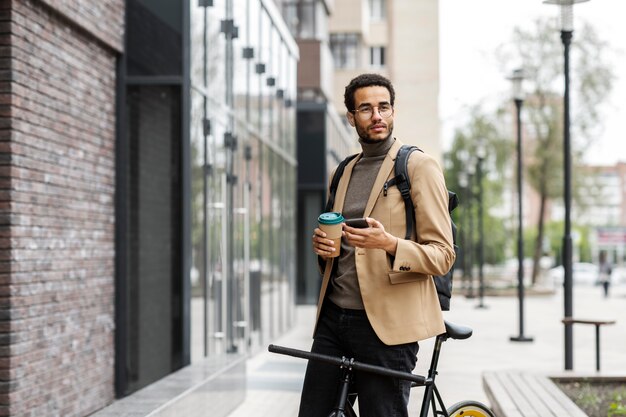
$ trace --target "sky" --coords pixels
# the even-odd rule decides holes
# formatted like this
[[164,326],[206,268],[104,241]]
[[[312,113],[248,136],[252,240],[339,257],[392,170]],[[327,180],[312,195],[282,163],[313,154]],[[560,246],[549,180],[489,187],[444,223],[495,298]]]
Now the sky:
[[[509,40],[515,26],[526,27],[535,19],[542,16],[560,16],[559,6],[545,4],[540,0],[440,0],[440,109],[444,149],[449,149],[455,128],[462,126],[468,108],[479,103],[493,103],[511,95],[511,83],[506,78],[519,63],[512,63],[506,74],[499,68],[495,59],[495,48]],[[613,65],[616,78],[608,103],[603,114],[604,131],[585,154],[586,161],[591,164],[611,165],[619,161],[626,161],[626,0],[591,0],[574,6],[574,43],[576,39],[576,26],[580,27],[581,19],[591,23],[602,38],[610,44],[613,50],[608,55]],[[560,42],[560,33],[555,33],[555,42]]]

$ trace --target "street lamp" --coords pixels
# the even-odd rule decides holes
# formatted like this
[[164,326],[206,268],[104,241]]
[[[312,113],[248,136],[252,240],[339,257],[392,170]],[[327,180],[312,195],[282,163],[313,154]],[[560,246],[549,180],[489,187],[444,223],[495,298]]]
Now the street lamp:
[[[468,275],[467,270],[468,266],[467,251],[467,233],[468,231],[465,226],[467,225],[467,217],[465,209],[460,219],[461,220],[460,229],[461,233],[462,261],[463,276],[462,277],[462,285],[465,290],[468,286]],[[469,201],[465,198],[468,194],[468,174],[464,171],[459,171],[458,183],[460,188],[461,198],[461,203],[466,205]],[[463,160],[460,157],[459,160]]]
[[476,163],[473,157],[468,154],[466,160],[466,169],[468,176],[467,197],[468,203],[468,221],[469,225],[468,230],[468,241],[466,253],[468,254],[468,272],[469,287],[465,298],[475,298],[474,289],[474,275],[473,266],[475,257],[474,240],[474,219],[472,207],[473,206],[472,202],[475,198],[473,187],[476,170]]
[[523,97],[522,84],[524,77],[523,69],[516,69],[509,78],[512,82],[513,86],[513,96],[516,109],[517,149],[517,180],[518,202],[518,234],[517,239],[518,273],[518,292],[519,314],[519,335],[514,337],[510,337],[510,341],[525,342],[529,342],[533,341],[533,337],[526,337],[524,334],[524,285],[523,242],[522,189],[522,149],[521,126],[521,110],[523,102]]
[[479,267],[479,303],[475,308],[487,308],[483,301],[484,295],[484,235],[483,212],[483,169],[482,164],[486,156],[486,150],[484,140],[480,138],[477,145],[476,150],[477,163],[476,166],[476,180],[478,184],[478,217],[479,239],[479,251],[478,255]]
[[[565,81],[564,98],[564,180],[564,194],[565,222],[562,246],[562,259],[564,270],[564,318],[571,318],[573,314],[573,290],[572,265],[571,208],[571,168],[570,129],[569,88],[569,52],[573,29],[573,4],[585,2],[589,0],[545,0],[544,4],[558,4],[561,9],[561,38],[564,48],[564,77]],[[573,329],[572,324],[565,321],[564,327],[565,370],[573,370]]]

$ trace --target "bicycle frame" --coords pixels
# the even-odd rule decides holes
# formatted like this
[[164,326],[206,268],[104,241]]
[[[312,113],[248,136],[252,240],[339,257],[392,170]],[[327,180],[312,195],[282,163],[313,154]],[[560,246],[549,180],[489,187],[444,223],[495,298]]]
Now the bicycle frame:
[[[429,409],[431,406],[435,416],[440,415],[445,417],[449,417],[443,400],[436,386],[435,381],[442,343],[447,340],[447,334],[437,335],[427,379],[426,380],[424,393],[421,406],[420,417],[427,417]],[[437,406],[435,399],[436,399],[441,410],[437,410]]]
[[[434,416],[449,417],[449,414],[435,383],[442,344],[449,338],[456,339],[465,339],[470,337],[473,329],[456,325],[445,321],[446,332],[437,336],[436,338],[430,365],[427,376],[392,370],[382,367],[359,362],[353,358],[337,357],[273,345],[267,346],[270,352],[311,360],[328,363],[340,367],[342,371],[340,383],[341,387],[335,407],[328,417],[357,417],[348,400],[350,383],[352,379],[353,370],[373,373],[384,376],[402,379],[412,382],[411,387],[420,386],[425,386],[419,417],[427,417],[432,406]],[[486,416],[493,416],[486,406],[477,402],[472,402],[471,406],[478,406],[481,412]],[[455,407],[462,403],[457,403],[451,408],[456,409],[452,413],[460,411]]]

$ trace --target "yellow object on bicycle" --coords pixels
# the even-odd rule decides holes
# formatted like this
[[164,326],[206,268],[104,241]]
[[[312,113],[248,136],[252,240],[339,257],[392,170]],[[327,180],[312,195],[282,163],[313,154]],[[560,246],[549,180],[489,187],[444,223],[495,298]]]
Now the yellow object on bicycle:
[[493,413],[482,404],[478,402],[472,401],[462,401],[452,406],[447,410],[449,417],[495,417]]

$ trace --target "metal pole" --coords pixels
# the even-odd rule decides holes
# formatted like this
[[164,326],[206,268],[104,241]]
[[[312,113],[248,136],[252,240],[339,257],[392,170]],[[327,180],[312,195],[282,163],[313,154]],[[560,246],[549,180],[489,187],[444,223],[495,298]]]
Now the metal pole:
[[[463,215],[459,217],[460,222],[459,226],[462,248],[462,267],[463,271],[462,282],[462,287],[466,292],[469,287],[468,278],[468,264],[467,253],[468,231],[466,227],[468,223],[467,215],[465,217],[465,210],[463,210]],[[467,183],[460,185],[461,197],[462,204],[468,204],[467,194]]]
[[474,175],[468,173],[468,181],[467,196],[468,205],[466,206],[468,218],[468,236],[465,253],[467,256],[467,275],[469,287],[465,298],[474,298],[473,268],[474,258],[474,226],[472,204],[472,200],[474,199],[473,186],[473,179]]
[[[203,215],[202,262],[202,272],[201,276],[202,282],[203,316],[203,357],[209,356],[209,298],[208,271],[209,265],[208,261],[209,237],[209,192],[208,181],[210,173],[208,142],[209,129],[207,129],[208,111],[208,102],[207,97],[205,94],[203,97],[203,167],[202,189],[203,201]],[[203,43],[202,49],[203,53],[203,87],[207,88],[208,84],[207,52],[208,48],[207,42],[208,30],[206,23],[207,19],[207,6],[203,11]]]
[[[572,37],[572,31],[561,30],[561,38],[564,48],[564,76],[565,80],[564,101],[564,193],[565,223],[563,241],[563,247],[564,287],[564,318],[571,318],[573,315],[573,290],[572,267],[572,249],[571,226],[571,168],[570,129],[569,88],[569,49]],[[566,323],[564,328],[565,354],[565,370],[573,370],[573,327],[571,323]]]
[[519,314],[519,335],[515,337],[510,337],[510,341],[529,342],[533,341],[533,338],[524,336],[524,282],[523,247],[523,239],[522,184],[522,150],[521,127],[521,111],[523,100],[516,97],[515,101],[516,109],[517,137],[517,179],[518,201],[518,228],[517,245],[518,267],[518,292]]
[[482,165],[483,159],[478,157],[477,169],[476,171],[478,186],[478,217],[479,239],[479,255],[478,253],[479,261],[479,303],[476,308],[487,308],[483,301],[484,297],[484,273],[483,269],[484,265],[484,235],[483,212],[483,180]]
[[596,342],[596,371],[600,371],[600,324],[596,324],[595,326]]

